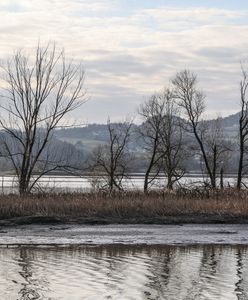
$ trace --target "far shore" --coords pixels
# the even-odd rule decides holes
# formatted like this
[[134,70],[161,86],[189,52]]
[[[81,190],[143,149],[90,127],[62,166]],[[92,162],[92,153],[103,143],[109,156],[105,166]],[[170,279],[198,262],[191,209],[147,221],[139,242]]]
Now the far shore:
[[106,224],[244,224],[248,223],[248,191],[244,190],[239,191],[230,188],[223,190],[204,190],[196,189],[192,190],[162,191],[153,191],[147,194],[138,191],[115,193],[110,194],[106,193],[81,193],[37,194],[23,196],[11,195],[0,195],[0,226],[17,226],[27,224],[85,224],[89,225]]

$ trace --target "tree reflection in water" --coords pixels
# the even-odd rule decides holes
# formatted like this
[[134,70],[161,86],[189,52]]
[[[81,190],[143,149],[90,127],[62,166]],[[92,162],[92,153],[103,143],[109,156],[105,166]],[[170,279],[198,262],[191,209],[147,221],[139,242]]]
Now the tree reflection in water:
[[110,246],[64,248],[34,248],[0,249],[0,283],[1,299],[17,299],[21,300],[40,299],[119,299],[144,299],[195,300],[208,299],[215,300],[248,299],[248,247],[217,246],[140,246],[108,245]]
[[20,295],[18,299],[21,300],[26,300],[33,299],[31,300],[41,299],[41,295],[38,291],[44,288],[44,281],[43,276],[41,276],[37,279],[36,279],[34,274],[33,273],[33,263],[34,265],[37,263],[36,258],[33,251],[29,249],[25,248],[20,248],[19,253],[20,251],[20,258],[18,262],[19,265],[21,269],[22,270],[18,273],[24,278],[24,282],[20,284],[22,286],[19,292],[17,293]]

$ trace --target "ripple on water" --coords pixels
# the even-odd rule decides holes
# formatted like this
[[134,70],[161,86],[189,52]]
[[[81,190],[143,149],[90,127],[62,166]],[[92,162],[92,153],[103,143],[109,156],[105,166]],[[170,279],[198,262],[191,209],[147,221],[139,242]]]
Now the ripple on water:
[[83,247],[72,249],[61,249],[57,248],[43,249],[34,248],[6,249],[0,249],[0,299],[14,300],[19,299],[61,299],[76,300],[85,299],[89,300],[102,299],[134,300],[145,299],[149,300],[160,299],[178,300],[183,299],[200,299],[219,300],[248,299],[248,247],[222,246],[199,246],[189,247],[155,246],[115,246]]

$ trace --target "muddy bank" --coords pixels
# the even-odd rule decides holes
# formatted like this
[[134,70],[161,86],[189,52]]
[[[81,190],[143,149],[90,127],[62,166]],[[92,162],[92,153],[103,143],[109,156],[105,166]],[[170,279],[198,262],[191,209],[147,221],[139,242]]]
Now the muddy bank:
[[0,247],[7,247],[32,246],[61,246],[65,247],[89,245],[126,244],[127,245],[139,245],[143,244],[152,245],[184,245],[207,244],[213,244],[248,245],[248,224],[199,224],[177,225],[125,225],[116,224],[112,225],[98,225],[94,226],[88,225],[74,225],[24,225],[4,227],[0,228]]
[[42,225],[46,225],[50,224],[54,225],[65,224],[92,225],[124,224],[149,224],[160,225],[195,224],[248,224],[248,216],[217,215],[211,214],[212,215],[197,214],[199,215],[190,214],[186,215],[169,216],[147,217],[135,217],[131,218],[113,217],[72,217],[50,216],[25,216],[0,220],[0,226],[13,226],[38,224]]

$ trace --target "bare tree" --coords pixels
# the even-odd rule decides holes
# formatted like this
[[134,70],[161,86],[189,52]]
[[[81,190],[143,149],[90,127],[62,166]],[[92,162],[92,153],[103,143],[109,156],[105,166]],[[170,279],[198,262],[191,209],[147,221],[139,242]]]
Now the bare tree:
[[139,113],[142,117],[144,121],[141,127],[140,134],[145,145],[146,156],[148,164],[145,174],[144,185],[145,194],[150,186],[160,173],[165,173],[167,180],[167,188],[172,189],[174,183],[180,179],[183,175],[182,168],[182,159],[183,161],[182,150],[183,146],[182,139],[182,133],[180,125],[180,120],[178,116],[178,108],[173,101],[173,94],[169,89],[165,89],[163,92],[152,95],[149,100],[142,104],[139,110]]
[[202,135],[204,142],[204,147],[205,145],[207,159],[209,163],[215,183],[215,187],[217,184],[217,180],[220,176],[220,187],[222,188],[224,187],[223,178],[225,172],[228,165],[228,159],[229,155],[232,150],[232,146],[230,141],[225,138],[223,130],[222,122],[222,118],[216,118],[218,119],[207,121],[203,121],[204,132]]
[[111,193],[115,190],[122,191],[123,187],[122,183],[124,178],[128,176],[128,173],[131,161],[131,157],[129,151],[128,146],[130,139],[132,123],[127,121],[122,123],[112,123],[108,120],[107,126],[109,137],[108,144],[97,147],[93,153],[92,158],[92,170],[97,174],[95,175],[101,176],[99,184],[101,188],[107,190]]
[[145,147],[144,147],[148,164],[145,174],[144,183],[144,192],[146,193],[149,187],[156,178],[160,172],[159,161],[162,154],[159,154],[160,132],[162,127],[163,119],[165,108],[165,101],[162,99],[160,94],[154,94],[144,103],[140,107],[138,112],[141,116],[143,120],[143,123],[140,127],[139,133],[144,143]]
[[184,70],[177,74],[175,78],[172,81],[175,88],[174,92],[175,96],[179,101],[178,103],[185,111],[188,123],[188,130],[193,133],[199,148],[204,165],[204,169],[210,180],[210,184],[213,189],[217,188],[217,184],[218,164],[219,166],[223,155],[228,149],[223,144],[223,139],[220,138],[223,134],[216,122],[214,126],[209,128],[209,122],[203,120],[202,116],[205,109],[205,95],[198,89],[197,84],[198,84],[196,75],[188,70]]
[[[52,137],[53,132],[60,123],[65,115],[79,107],[85,99],[85,91],[83,90],[84,76],[84,71],[81,65],[74,65],[72,61],[67,62],[63,51],[56,52],[55,44],[48,44],[44,49],[39,44],[35,52],[35,57],[29,57],[21,51],[19,51],[1,67],[2,71],[2,85],[1,102],[0,107],[3,112],[0,117],[0,124],[3,132],[2,137],[1,154],[5,157],[10,160],[18,177],[19,192],[22,194],[30,192],[40,177],[47,173],[60,167],[56,162],[50,160],[49,155],[49,151],[44,152]],[[38,173],[37,177],[33,177],[33,173]]]
[[242,179],[247,167],[244,163],[245,157],[246,151],[247,153],[248,131],[248,101],[247,96],[248,80],[248,76],[247,72],[241,64],[242,76],[242,80],[240,81],[240,85],[241,109],[239,117],[239,162],[238,166],[237,183],[237,189],[240,189],[242,184]]
[[184,163],[186,159],[189,155],[186,148],[187,144],[186,139],[183,139],[183,122],[179,115],[179,109],[175,102],[173,93],[169,90],[165,90],[163,94],[163,98],[165,102],[165,109],[164,114],[162,120],[162,125],[160,129],[160,135],[159,152],[161,160],[160,165],[161,163],[162,170],[165,175],[167,179],[167,189],[172,190],[175,183],[179,181],[183,177],[185,173],[185,168]]

